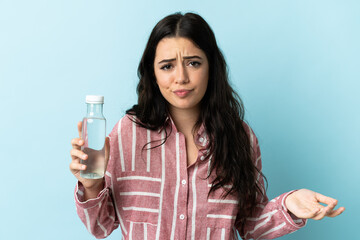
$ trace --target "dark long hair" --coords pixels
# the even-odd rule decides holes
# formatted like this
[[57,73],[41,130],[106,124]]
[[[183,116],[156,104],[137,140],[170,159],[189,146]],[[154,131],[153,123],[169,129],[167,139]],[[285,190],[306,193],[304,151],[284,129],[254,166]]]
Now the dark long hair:
[[[156,130],[165,126],[167,117],[169,113],[166,101],[160,92],[154,75],[154,63],[156,47],[163,38],[182,37],[192,40],[198,47],[204,51],[209,63],[209,77],[207,90],[201,102],[199,118],[193,129],[198,129],[203,123],[209,138],[209,153],[208,157],[212,155],[210,172],[215,170],[216,175],[208,194],[221,187],[225,190],[226,194],[236,194],[239,201],[238,222],[243,225],[247,217],[251,216],[257,203],[257,195],[265,193],[262,185],[256,180],[256,176],[262,173],[257,169],[252,160],[252,150],[249,138],[244,126],[244,108],[241,99],[229,84],[227,67],[224,57],[217,45],[214,34],[210,27],[202,17],[193,13],[176,13],[166,17],[159,21],[152,31],[148,41],[138,68],[138,75],[140,80],[137,87],[138,99],[138,104],[125,112],[135,116],[139,125],[148,129]],[[229,190],[223,187],[228,184],[233,185]]]

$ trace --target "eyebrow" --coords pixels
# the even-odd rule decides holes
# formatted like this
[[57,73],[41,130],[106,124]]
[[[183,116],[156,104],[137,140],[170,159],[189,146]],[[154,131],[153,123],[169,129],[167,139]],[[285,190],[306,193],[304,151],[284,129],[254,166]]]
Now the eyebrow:
[[[193,58],[197,59],[201,59],[199,60],[203,59],[199,56],[195,55],[193,56],[186,56],[182,58],[185,59],[195,59]],[[157,63],[159,64],[167,62],[171,62],[177,59],[175,58],[171,58],[173,59],[164,59],[161,61]]]

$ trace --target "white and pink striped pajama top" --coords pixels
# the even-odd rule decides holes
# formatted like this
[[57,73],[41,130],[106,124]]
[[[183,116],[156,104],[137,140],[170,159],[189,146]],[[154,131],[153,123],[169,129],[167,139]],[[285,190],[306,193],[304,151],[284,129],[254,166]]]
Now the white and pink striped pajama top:
[[[150,150],[145,149],[160,144],[165,135],[165,130],[157,131],[148,130],[138,126],[131,120],[132,116],[125,115],[115,126],[109,135],[110,139],[110,157],[105,177],[105,187],[95,199],[83,200],[83,187],[79,181],[75,190],[75,201],[78,215],[91,234],[98,238],[105,238],[115,229],[120,226],[124,240],[146,239],[153,240],[183,239],[196,240],[205,239],[220,240],[237,239],[235,224],[237,213],[237,200],[235,196],[229,194],[226,199],[222,199],[221,194],[225,191],[220,187],[207,198],[215,172],[206,180],[212,158],[205,159],[208,138],[202,126],[198,132],[196,143],[203,147],[199,150],[197,161],[193,164],[187,167],[186,146],[184,134],[178,132],[170,117],[171,125],[166,130],[170,134],[165,144]],[[306,224],[306,220],[297,218],[288,212],[284,205],[285,198],[290,192],[281,195],[270,201],[265,197],[259,200],[255,215],[249,218],[245,226],[243,239],[269,239],[279,237],[297,230]],[[257,167],[261,170],[261,156],[258,141],[252,130],[245,123],[254,151],[253,160]],[[259,183],[264,184],[263,178],[259,175]],[[148,142],[152,142],[143,149],[144,145]]]

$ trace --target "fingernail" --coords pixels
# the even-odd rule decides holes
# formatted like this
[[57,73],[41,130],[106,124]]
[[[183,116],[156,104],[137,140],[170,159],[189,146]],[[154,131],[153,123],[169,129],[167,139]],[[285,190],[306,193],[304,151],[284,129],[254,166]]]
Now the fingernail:
[[86,166],[84,165],[80,167],[82,168],[80,169],[83,169],[84,170]]
[[79,144],[83,144],[83,140],[81,140],[80,139]]
[[88,156],[85,154],[83,156],[82,154],[82,159],[84,159]]

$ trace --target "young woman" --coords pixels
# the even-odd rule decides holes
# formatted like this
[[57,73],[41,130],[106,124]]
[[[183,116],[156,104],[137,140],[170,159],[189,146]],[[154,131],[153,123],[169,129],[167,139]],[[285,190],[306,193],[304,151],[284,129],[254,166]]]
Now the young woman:
[[[99,238],[104,238],[120,225],[124,239],[237,239],[237,230],[243,239],[266,239],[279,237],[297,230],[305,225],[307,218],[318,219],[337,216],[344,211],[343,207],[334,210],[336,200],[305,189],[284,193],[269,202],[265,192],[264,180],[261,170],[261,155],[257,139],[252,130],[244,121],[244,111],[241,100],[229,85],[225,60],[217,45],[215,37],[210,27],[199,15],[188,13],[184,15],[177,13],[165,17],[153,29],[139,65],[138,72],[140,80],[137,89],[138,101],[114,127],[106,141],[106,158],[108,162],[105,178],[94,180],[80,178],[79,171],[84,169],[85,165],[80,164],[80,159],[86,160],[87,156],[80,149],[83,142],[80,137],[72,139],[71,161],[70,168],[78,180],[75,192],[75,200],[78,214],[90,233]],[[81,121],[77,127],[81,133]]]

